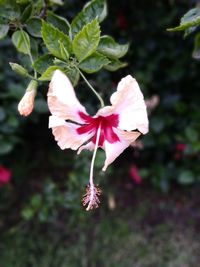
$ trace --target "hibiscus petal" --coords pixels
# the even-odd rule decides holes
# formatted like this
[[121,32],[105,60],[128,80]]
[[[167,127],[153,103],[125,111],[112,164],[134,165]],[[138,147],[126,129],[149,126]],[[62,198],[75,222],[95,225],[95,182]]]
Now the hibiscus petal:
[[91,134],[85,134],[79,135],[76,130],[76,129],[80,126],[75,124],[66,122],[64,119],[59,118],[56,116],[50,116],[49,121],[49,127],[52,128],[52,132],[58,145],[62,150],[65,149],[70,148],[73,150],[77,150],[80,146],[86,142],[91,138]]
[[[104,146],[102,147],[105,151],[106,155],[106,158],[103,169],[101,170],[105,171],[110,164],[130,145],[133,142],[141,135],[141,133],[136,131],[130,132],[126,132],[118,129],[114,129],[114,131],[118,137],[120,141],[114,143],[110,143],[107,141],[104,142]],[[82,150],[87,149],[91,151],[94,150],[95,146],[96,145],[92,142],[89,142],[89,143],[80,147],[77,153],[80,154]]]
[[101,170],[105,171],[110,164],[124,151],[127,147],[139,137],[140,133],[140,132],[135,131],[131,132],[127,132],[117,129],[115,129],[115,132],[118,136],[120,140],[121,141],[119,141],[115,143],[110,143],[106,141],[104,143],[104,149],[106,154],[106,158],[103,169]]
[[110,99],[112,106],[108,106],[103,108],[98,111],[97,115],[106,116],[113,114],[119,114],[119,124],[117,128],[123,130],[130,131],[138,129],[141,133],[146,134],[148,131],[148,120],[145,102],[144,101],[143,95],[136,80],[130,75],[128,75],[119,82],[116,92],[112,94]]
[[86,149],[90,151],[94,150],[95,146],[96,145],[92,142],[87,143],[86,145],[82,145],[78,150],[77,154],[80,154],[82,150]]
[[47,96],[48,103],[49,109],[52,114],[52,115],[57,116],[66,120],[71,120],[80,123],[84,123],[83,119],[80,117],[79,113],[81,112],[85,114],[87,114],[86,110],[85,110],[84,106],[81,105],[75,94],[74,88],[73,87],[68,77],[59,70],[56,70],[53,75],[51,81],[49,85],[49,90]]

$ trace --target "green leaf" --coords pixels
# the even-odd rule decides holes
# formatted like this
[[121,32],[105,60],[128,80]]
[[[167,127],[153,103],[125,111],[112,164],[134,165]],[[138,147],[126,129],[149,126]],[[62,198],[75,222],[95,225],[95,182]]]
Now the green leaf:
[[176,27],[167,29],[169,31],[182,31],[188,29],[188,28],[200,25],[200,8],[198,7],[199,8],[194,8],[188,11],[181,19],[180,25]]
[[13,144],[7,141],[1,140],[0,141],[0,147],[1,147],[0,151],[0,155],[8,154],[13,148]]
[[79,64],[80,69],[81,69],[87,73],[93,73],[98,71],[104,66],[110,63],[110,61],[105,56],[100,54],[100,53],[95,52],[90,56]]
[[63,70],[64,69],[58,66],[51,66],[46,70],[45,71],[41,76],[39,79],[41,81],[50,81],[55,70],[60,69],[62,72]]
[[32,208],[26,207],[28,208],[24,208],[21,212],[21,215],[23,219],[28,220],[32,219],[34,216],[35,212]]
[[184,185],[188,185],[193,183],[195,180],[195,178],[192,172],[193,171],[188,170],[184,170],[179,174],[178,178],[178,182]]
[[70,25],[68,21],[63,17],[57,15],[51,11],[47,11],[47,22],[51,23],[53,26],[57,28],[64,33],[67,34],[69,30]]
[[30,52],[30,40],[29,36],[26,32],[22,30],[17,30],[19,31],[14,32],[12,36],[12,41],[14,45],[18,51],[23,53],[25,54],[29,54]]
[[35,209],[39,209],[42,203],[42,196],[40,194],[36,194],[32,196],[31,201],[31,207]]
[[20,9],[15,0],[0,0],[0,17],[5,18],[9,20],[14,20],[20,17],[20,13],[21,15]]
[[37,59],[34,63],[33,66],[36,70],[38,73],[42,74],[47,69],[51,66],[52,66],[53,61],[54,57],[53,56],[49,54],[46,54],[38,58]]
[[27,31],[34,37],[41,37],[41,29],[42,23],[41,19],[40,19],[36,17],[33,17],[29,19],[26,24]]
[[107,14],[107,5],[105,0],[93,0],[84,6],[83,10],[74,18],[71,24],[71,31],[73,36],[79,32],[84,26],[85,25],[89,23],[96,18],[97,18],[99,22],[103,21]]
[[107,56],[115,59],[123,57],[127,52],[129,47],[129,44],[122,45],[115,42],[115,41],[112,37],[108,36],[102,36],[100,39],[99,45],[98,47],[98,51]]
[[113,58],[109,64],[104,66],[105,69],[111,71],[115,71],[121,68],[123,68],[127,66],[129,64],[125,62],[121,62],[120,60],[116,59],[115,61]]
[[50,0],[50,3],[54,5],[63,5],[64,4],[62,0]]
[[193,58],[198,59],[199,61],[200,57],[200,33],[198,33],[195,37],[194,46],[193,55],[192,53]]
[[72,44],[73,51],[79,61],[80,62],[95,52],[98,46],[100,38],[100,27],[98,22],[97,19],[96,19],[89,23],[83,27],[83,29],[75,36],[73,41]]
[[77,69],[75,68],[69,70],[68,69],[66,70],[65,68],[64,72],[68,77],[72,83],[74,87],[77,85],[80,78],[80,75]]
[[2,107],[0,107],[0,122],[2,122],[6,117],[6,113],[4,108]]
[[4,24],[0,24],[0,40],[4,38],[7,34],[9,30],[9,25]]
[[58,42],[60,43],[60,51],[63,59],[66,60],[69,58],[69,54],[67,50],[66,51],[65,47],[62,42]]
[[31,49],[31,53],[34,61],[35,60],[36,60],[37,57],[38,59],[38,48],[39,44],[37,40],[37,39],[30,37]]
[[30,0],[16,0],[17,3],[21,5],[24,5],[30,2]]
[[28,70],[27,70],[22,66],[16,63],[10,63],[12,62],[9,63],[12,69],[12,70],[21,75],[27,77],[29,76]]
[[71,53],[71,42],[69,38],[69,37],[59,30],[52,25],[43,21],[42,26],[42,36],[45,44],[48,50],[55,56],[59,58],[63,59],[62,54],[60,50],[60,43],[62,43],[69,54]]
[[28,19],[30,18],[33,10],[33,8],[32,4],[29,4],[24,10],[21,16],[21,22],[23,23]]
[[192,142],[197,142],[199,139],[199,135],[198,131],[194,128],[190,126],[188,126],[185,130],[185,135],[187,138],[189,142],[194,143]]

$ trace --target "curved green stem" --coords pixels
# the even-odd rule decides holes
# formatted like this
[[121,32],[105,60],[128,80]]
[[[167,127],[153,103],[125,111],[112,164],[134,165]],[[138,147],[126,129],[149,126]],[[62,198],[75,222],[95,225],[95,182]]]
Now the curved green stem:
[[102,108],[103,107],[105,106],[103,99],[101,97],[89,82],[84,75],[77,66],[74,67],[77,69],[84,80],[89,87],[97,97],[99,100]]

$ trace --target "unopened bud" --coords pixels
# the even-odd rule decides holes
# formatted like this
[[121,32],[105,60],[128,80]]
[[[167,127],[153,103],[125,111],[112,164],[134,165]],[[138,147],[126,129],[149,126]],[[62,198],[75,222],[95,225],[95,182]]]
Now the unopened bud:
[[14,71],[19,74],[23,76],[29,76],[28,72],[25,68],[20,65],[16,63],[10,63],[12,62],[9,63],[13,71]]
[[38,84],[37,81],[33,80],[32,79],[28,86],[24,95],[18,105],[18,110],[21,116],[26,116],[30,115],[34,107],[34,102],[37,91]]

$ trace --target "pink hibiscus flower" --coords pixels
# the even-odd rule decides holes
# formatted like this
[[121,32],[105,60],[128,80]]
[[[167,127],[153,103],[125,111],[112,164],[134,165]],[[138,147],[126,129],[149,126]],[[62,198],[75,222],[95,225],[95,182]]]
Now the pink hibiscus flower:
[[65,149],[70,148],[74,150],[78,150],[78,154],[84,149],[94,150],[90,171],[90,180],[83,201],[83,205],[88,205],[87,210],[98,207],[99,201],[98,197],[100,193],[100,189],[93,184],[93,170],[95,157],[98,147],[102,148],[106,154],[106,159],[104,164],[103,171],[132,143],[142,134],[148,133],[148,121],[145,103],[137,81],[129,75],[122,79],[118,85],[117,90],[110,98],[111,105],[103,107],[93,116],[88,115],[84,107],[77,98],[73,87],[67,76],[57,69],[53,75],[52,79],[49,86],[48,97],[48,104],[51,114],[49,121],[49,125],[58,144],[61,149]]
[[10,182],[11,176],[11,171],[8,169],[2,166],[0,166],[0,187]]

